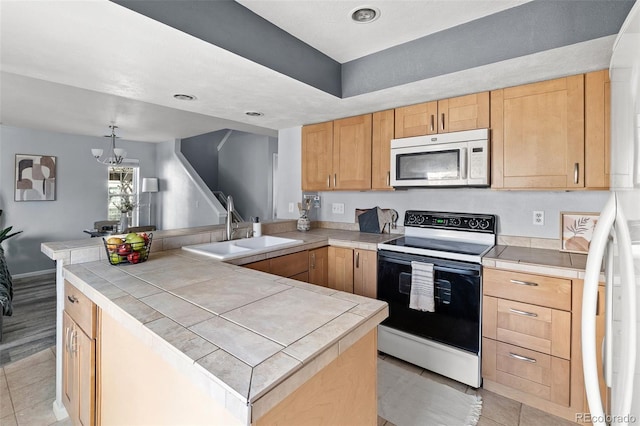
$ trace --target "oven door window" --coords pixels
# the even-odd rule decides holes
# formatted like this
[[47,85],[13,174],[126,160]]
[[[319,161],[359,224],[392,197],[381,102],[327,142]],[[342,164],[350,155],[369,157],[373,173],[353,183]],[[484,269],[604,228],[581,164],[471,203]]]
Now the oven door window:
[[380,256],[378,274],[378,299],[386,301],[389,305],[389,316],[382,324],[411,334],[430,339],[475,353],[479,353],[481,277],[479,271],[467,270],[434,266],[434,290],[435,312],[424,312],[409,308],[411,284],[411,266],[405,262],[397,262]]
[[451,180],[460,179],[461,175],[460,169],[461,155],[460,149],[400,154],[396,154],[396,180]]

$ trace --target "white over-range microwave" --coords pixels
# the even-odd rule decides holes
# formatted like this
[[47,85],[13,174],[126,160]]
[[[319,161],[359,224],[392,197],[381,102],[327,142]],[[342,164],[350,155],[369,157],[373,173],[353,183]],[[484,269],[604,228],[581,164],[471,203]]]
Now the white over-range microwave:
[[459,187],[472,186],[476,187],[489,186],[490,182],[489,151],[489,129],[478,129],[451,133],[395,139],[391,140],[391,186],[398,187]]

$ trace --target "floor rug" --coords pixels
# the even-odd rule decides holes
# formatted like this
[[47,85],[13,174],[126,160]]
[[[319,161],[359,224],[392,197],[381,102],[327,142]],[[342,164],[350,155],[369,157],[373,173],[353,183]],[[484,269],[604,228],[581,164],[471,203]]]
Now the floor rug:
[[482,401],[481,397],[463,393],[453,388],[406,370],[382,359],[378,359],[378,415],[398,426],[434,426],[438,425],[455,426],[475,426],[480,416],[482,407]]

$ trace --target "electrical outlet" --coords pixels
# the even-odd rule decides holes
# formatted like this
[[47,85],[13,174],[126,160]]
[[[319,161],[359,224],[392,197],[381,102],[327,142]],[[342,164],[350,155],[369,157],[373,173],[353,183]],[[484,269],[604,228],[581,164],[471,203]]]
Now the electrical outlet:
[[544,211],[533,211],[533,225],[538,225],[540,226],[544,225]]
[[332,213],[337,214],[344,214],[344,203],[332,203]]
[[289,213],[293,213],[295,207],[293,202],[290,202],[288,206],[288,209]]

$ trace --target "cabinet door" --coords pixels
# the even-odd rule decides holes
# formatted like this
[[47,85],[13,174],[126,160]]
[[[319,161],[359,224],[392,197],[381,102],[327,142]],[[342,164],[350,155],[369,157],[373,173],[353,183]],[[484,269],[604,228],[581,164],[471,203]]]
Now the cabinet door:
[[379,190],[389,190],[394,188],[390,186],[390,157],[391,141],[394,137],[394,110],[387,110],[374,113],[372,117],[372,150],[371,159],[372,169],[371,188]]
[[334,189],[345,190],[356,190],[371,189],[371,183],[372,114],[367,114],[359,116],[347,118],[333,121],[333,183]]
[[278,257],[270,259],[270,273],[276,275],[284,277],[291,277],[308,272],[308,253],[307,250]]
[[584,78],[582,74],[558,79],[498,90],[491,92],[492,165],[492,188],[519,188],[564,189],[579,188],[584,186]]
[[398,108],[395,109],[395,138],[402,138],[434,134],[438,132],[437,116],[438,114],[438,101],[434,101],[425,103]]
[[78,375],[77,381],[78,391],[78,396],[77,404],[78,410],[77,415],[78,423],[87,426],[95,424],[95,406],[96,396],[95,392],[96,388],[95,381],[95,340],[89,337],[77,326],[72,341],[72,346],[76,359]]
[[489,103],[489,92],[477,93],[438,101],[438,133],[452,132],[485,128],[489,128],[489,114],[490,110]]
[[324,191],[333,189],[331,176],[332,172],[333,150],[333,122],[327,122],[302,127],[302,159],[301,163],[302,173],[302,189],[305,191]]
[[309,251],[309,283],[319,285],[324,287],[328,287],[328,247],[320,247],[322,248],[314,249]]
[[78,408],[76,402],[78,397],[77,380],[78,372],[77,367],[71,346],[72,336],[76,325],[66,311],[63,311],[63,350],[62,348],[63,357],[62,374],[63,372],[62,391],[63,403],[71,419],[77,419]]
[[63,310],[63,382],[62,386],[63,392],[63,402],[73,423],[87,426],[95,424],[95,403],[96,399],[95,388],[95,339],[90,338],[67,313]]
[[372,298],[376,298],[377,292],[377,252],[369,250],[354,250],[354,293],[360,295]]
[[585,187],[592,189],[609,189],[610,142],[610,85],[608,69],[585,74]]
[[334,289],[351,293],[353,293],[353,249],[334,247],[328,247],[328,287]]

